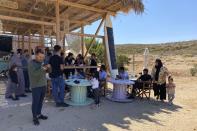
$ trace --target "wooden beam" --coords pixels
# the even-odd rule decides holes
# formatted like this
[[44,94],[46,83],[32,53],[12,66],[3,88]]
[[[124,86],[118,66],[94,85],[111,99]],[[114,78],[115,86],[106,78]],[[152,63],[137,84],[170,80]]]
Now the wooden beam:
[[17,49],[21,48],[20,47],[20,35],[18,35],[18,42],[17,40],[18,44]]
[[45,39],[44,41],[45,36],[44,38],[45,32],[44,33],[45,29],[44,31],[44,25],[41,25],[41,42],[42,46],[45,46]]
[[[84,44],[85,46],[84,36],[81,36],[81,46],[82,56],[84,56]],[[81,26],[81,33],[84,34],[84,26]]]
[[29,35],[28,39],[29,37],[28,50],[29,56],[31,56],[31,31],[29,31]]
[[[100,23],[96,31],[95,35],[99,35],[98,34],[105,20],[105,18],[104,16]],[[91,45],[92,47],[94,40],[95,42],[95,38],[94,36],[90,43],[90,46],[86,52],[84,57],[86,57],[88,53],[91,48]]]
[[6,20],[18,22],[27,23],[35,24],[42,25],[54,26],[56,24],[54,23],[48,22],[35,20],[22,18],[18,17],[8,16],[0,15],[0,19],[2,20]]
[[59,45],[60,43],[60,0],[57,0],[55,4],[56,8],[55,11],[56,9],[56,44]]
[[[87,18],[82,18],[87,20],[86,21],[86,22],[91,23],[97,20],[101,19],[102,18],[98,18],[102,15],[100,14],[93,14],[91,15]],[[105,8],[102,10],[108,10],[114,8],[116,6],[120,5],[121,4],[121,0],[120,2],[116,3]],[[70,29],[71,31],[77,29],[75,28],[79,28],[80,25],[78,24],[79,25],[76,24],[70,27]],[[97,19],[96,20],[96,18],[97,18]]]
[[116,12],[108,11],[110,10],[105,10],[97,8],[90,6],[85,5],[72,2],[61,0],[60,1],[60,2],[62,5],[75,7],[76,8],[81,8],[82,9],[91,11],[103,14],[106,13],[110,14],[111,15],[116,15]]
[[22,49],[24,52],[24,39],[25,39],[23,34],[22,39]]
[[38,3],[38,1],[36,0],[35,2],[31,7],[29,11],[29,13],[31,13]]
[[87,34],[79,33],[75,32],[71,32],[68,34],[74,35],[86,37],[93,37],[91,38],[95,37],[98,38],[102,38],[105,37],[101,35]]
[[[46,19],[51,20],[55,20],[55,17],[51,17],[44,15],[39,15],[28,12],[21,11],[17,10],[8,9],[0,8],[0,11],[8,12],[18,15],[26,16],[30,17],[34,17]],[[70,23],[71,23],[85,24],[86,23],[87,25],[86,21],[71,20],[70,19]],[[64,21],[64,18],[59,19],[62,21]],[[90,24],[89,22],[88,24]]]

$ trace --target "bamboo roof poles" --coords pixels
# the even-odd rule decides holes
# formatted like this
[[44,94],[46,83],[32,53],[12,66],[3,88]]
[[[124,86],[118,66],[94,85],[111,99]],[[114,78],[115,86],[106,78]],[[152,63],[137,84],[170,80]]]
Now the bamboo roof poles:
[[[96,38],[100,38],[105,45],[105,58],[109,60],[105,62],[111,71],[113,67],[110,67],[110,61],[109,51],[108,46],[113,47],[114,51],[114,42],[109,41],[105,42],[108,34],[104,33],[104,35],[99,35],[99,32],[103,26],[106,21],[108,21],[106,16],[114,16],[121,12],[128,13],[129,11],[133,11],[137,14],[144,12],[144,6],[141,0],[0,0],[0,25],[1,29],[4,34],[8,33],[10,35],[18,36],[18,40],[17,42],[18,48],[26,49],[28,48],[29,52],[34,47],[40,45],[45,46],[45,38],[51,39],[50,44],[52,47],[55,40],[56,44],[61,45],[65,52],[65,45],[66,41],[65,39],[67,34],[80,36],[80,42],[81,52],[85,58],[87,56]],[[98,20],[102,20],[94,34],[85,34],[84,27]],[[91,37],[90,47],[86,50],[84,41],[85,37]],[[113,35],[113,29],[114,28],[110,27],[111,34]],[[76,29],[81,29],[81,32],[76,32]],[[112,51],[114,58],[115,53]]]
[[[31,0],[0,0],[0,20],[2,20],[3,27],[5,32],[11,32],[15,34],[24,35],[28,35],[27,29],[31,28],[32,34],[40,32],[40,26],[44,24],[46,34],[51,31],[53,31],[54,27],[59,30],[59,27],[62,28],[61,22],[64,22],[65,18],[65,13],[69,19],[70,25],[69,32],[81,27],[89,24],[102,18],[104,14],[116,15],[120,11],[127,12],[131,10],[135,11],[137,13],[143,12],[144,8],[142,1],[143,0],[85,0]],[[56,37],[60,37],[59,35]]]

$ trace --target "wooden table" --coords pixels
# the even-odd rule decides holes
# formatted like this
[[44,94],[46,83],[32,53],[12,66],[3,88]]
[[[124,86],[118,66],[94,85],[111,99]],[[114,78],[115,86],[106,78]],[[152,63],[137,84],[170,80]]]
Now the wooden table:
[[99,68],[99,66],[66,66],[63,68],[68,69],[86,69]]

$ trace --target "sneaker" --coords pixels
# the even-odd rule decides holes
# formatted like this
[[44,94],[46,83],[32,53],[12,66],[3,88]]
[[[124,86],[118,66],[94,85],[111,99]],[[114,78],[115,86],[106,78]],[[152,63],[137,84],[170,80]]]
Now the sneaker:
[[26,94],[22,94],[22,95],[19,96],[21,97],[27,97],[27,95]]
[[37,126],[40,124],[40,123],[38,119],[39,118],[34,118],[33,121],[34,125]]
[[31,93],[33,91],[29,90],[25,90],[26,93]]
[[18,101],[20,99],[17,97],[12,97],[11,99],[14,101]]
[[128,97],[128,99],[135,99],[135,97],[131,95],[131,96]]
[[66,103],[61,103],[61,107],[68,107],[70,106]]
[[95,107],[99,108],[101,106],[100,103],[95,105],[97,106]]
[[61,107],[61,103],[56,103],[56,107]]
[[41,114],[41,115],[38,116],[38,119],[45,120],[49,119],[48,118],[47,116]]

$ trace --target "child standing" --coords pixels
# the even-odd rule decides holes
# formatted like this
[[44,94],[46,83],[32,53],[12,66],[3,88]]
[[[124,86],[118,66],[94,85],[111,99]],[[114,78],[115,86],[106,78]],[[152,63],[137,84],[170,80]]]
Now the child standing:
[[173,100],[175,97],[175,89],[176,85],[174,84],[173,79],[170,75],[168,78],[168,84],[166,86],[168,98],[169,104],[172,105],[173,104]]
[[11,66],[11,67],[9,71],[9,75],[11,83],[10,82],[11,89],[10,87],[11,93],[11,99],[15,101],[20,99],[16,96],[16,92],[18,85],[18,80],[17,71],[17,67],[18,66],[15,65]]
[[93,94],[95,100],[95,104],[98,108],[99,107],[100,101],[100,97],[99,84],[99,80],[98,82],[99,77],[99,73],[97,72],[96,72],[92,74],[91,81],[92,86]]

